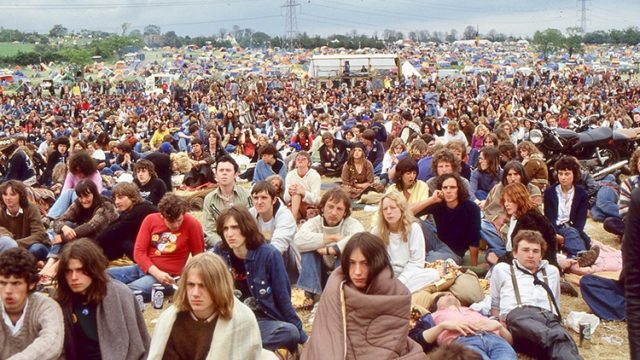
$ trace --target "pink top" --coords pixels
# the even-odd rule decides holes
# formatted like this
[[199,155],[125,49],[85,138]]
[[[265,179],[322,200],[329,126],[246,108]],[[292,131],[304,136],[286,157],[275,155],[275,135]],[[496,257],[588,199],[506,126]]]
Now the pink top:
[[[486,320],[488,319],[476,311],[466,307],[461,307],[457,309],[451,308],[434,312],[432,315],[434,322],[437,325],[445,321],[468,321],[472,322]],[[447,345],[461,335],[459,332],[450,330],[443,330],[437,338],[437,342],[439,346]],[[495,334],[499,336],[499,331],[494,331]]]
[[473,149],[478,149],[478,150],[482,148],[484,143],[484,137],[474,135],[472,136],[471,147]]
[[[68,171],[67,173],[63,187],[63,189],[72,189],[76,187],[79,182],[83,179],[75,175]],[[102,193],[103,188],[102,183],[102,179],[100,174],[97,170],[92,176],[88,177],[91,180],[96,184],[99,193]]]

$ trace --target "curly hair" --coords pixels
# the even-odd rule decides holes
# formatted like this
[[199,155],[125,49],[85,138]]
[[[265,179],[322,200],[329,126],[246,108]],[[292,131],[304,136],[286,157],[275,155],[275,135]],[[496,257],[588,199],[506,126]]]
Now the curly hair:
[[155,165],[151,161],[144,159],[139,159],[134,165],[134,172],[136,173],[139,171],[143,170],[147,170],[149,174],[151,179],[157,178],[157,174],[155,170]]
[[437,169],[438,163],[443,162],[447,162],[451,164],[453,168],[453,173],[459,173],[461,166],[460,161],[454,154],[451,150],[444,148],[433,154],[432,163],[432,173],[437,175]]
[[573,185],[577,184],[581,178],[581,174],[580,165],[578,161],[575,157],[571,156],[565,155],[555,162],[554,167],[556,174],[556,178],[558,171],[567,170],[572,171],[573,175]]
[[470,198],[468,189],[466,185],[461,176],[456,173],[449,174],[445,174],[437,177],[436,182],[436,190],[442,190],[443,183],[447,180],[451,178],[455,179],[457,184],[458,190],[457,199],[459,203],[465,202]]
[[82,174],[87,177],[92,176],[97,170],[97,166],[96,162],[86,150],[80,150],[82,151],[77,151],[71,154],[68,167],[70,172],[74,175]]
[[179,153],[174,153],[170,154],[170,157],[171,163],[176,165],[177,169],[180,173],[186,173],[190,171],[192,167],[191,161],[190,160],[186,152],[177,152]]
[[180,216],[186,214],[189,208],[187,201],[183,198],[171,192],[167,192],[161,199],[158,204],[158,209],[162,216],[169,221],[173,221],[177,220]]
[[[39,276],[37,268],[37,259],[27,250],[20,247],[12,248],[5,251],[0,254],[0,275],[7,278],[12,276],[18,279],[24,279],[29,286],[37,283],[39,279]],[[35,290],[35,286],[34,289],[30,289],[30,292]]]
[[384,195],[379,202],[377,223],[376,224],[377,235],[383,240],[385,246],[389,246],[389,237],[391,232],[389,224],[384,217],[384,212],[383,203],[386,198],[394,202],[401,212],[400,224],[398,230],[404,243],[408,242],[409,234],[411,231],[411,225],[415,220],[414,216],[409,207],[404,195],[396,191],[393,191]]

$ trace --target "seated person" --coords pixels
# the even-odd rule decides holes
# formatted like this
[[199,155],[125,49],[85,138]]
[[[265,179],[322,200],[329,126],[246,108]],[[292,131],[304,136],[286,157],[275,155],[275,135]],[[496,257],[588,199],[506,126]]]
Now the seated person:
[[62,312],[59,305],[49,297],[35,290],[38,279],[37,265],[35,257],[23,248],[12,248],[0,253],[0,315],[3,320],[0,326],[0,359],[29,359],[50,360],[63,359],[64,324]]
[[342,170],[342,166],[346,163],[348,155],[352,145],[351,143],[344,140],[336,139],[332,133],[327,131],[322,134],[321,140],[323,144],[319,147],[318,151],[320,159],[320,163],[316,166],[312,167],[320,174],[329,177],[337,177],[341,175]]
[[230,270],[237,290],[234,294],[242,301],[252,309],[257,318],[263,345],[266,349],[274,351],[285,347],[291,354],[297,354],[298,344],[306,343],[307,337],[302,327],[302,323],[291,304],[291,289],[281,253],[272,246],[268,244],[259,230],[257,223],[245,207],[234,206],[222,212],[217,223],[217,231],[222,240],[214,247],[214,252],[221,256]]
[[640,184],[640,148],[634,151],[629,161],[629,167],[631,175],[621,182],[619,191],[618,208],[619,216],[617,217],[611,216],[605,219],[603,225],[604,229],[609,232],[621,236],[624,234],[625,229],[626,217],[630,203],[632,191]]
[[428,350],[436,343],[440,348],[455,342],[481,355],[481,359],[518,359],[517,355],[511,345],[512,341],[512,335],[501,322],[487,318],[471,308],[463,307],[458,299],[451,293],[440,293],[434,298],[429,314],[422,318],[411,332],[411,337],[423,346],[423,349]]
[[288,170],[283,160],[278,158],[278,152],[273,144],[268,144],[261,147],[259,151],[260,155],[260,160],[257,162],[253,176],[252,185],[263,180],[272,175],[279,175],[284,179],[287,175]]
[[580,176],[580,165],[575,157],[569,156],[564,156],[555,163],[554,168],[557,174],[558,184],[547,188],[544,193],[544,214],[551,222],[556,232],[563,237],[564,243],[563,247],[567,254],[569,259],[581,258],[580,262],[581,266],[590,266],[596,261],[600,250],[598,246],[591,247],[591,238],[583,231],[587,221],[588,201],[588,193],[580,186],[576,186]]
[[305,151],[301,151],[295,154],[295,169],[288,172],[285,179],[286,187],[284,194],[285,203],[289,206],[296,220],[308,218],[307,209],[314,209],[313,213],[316,213],[316,208],[320,202],[321,180],[320,176],[316,170],[310,168],[311,162],[309,153]]
[[296,221],[291,212],[277,196],[275,188],[268,181],[260,181],[253,186],[251,190],[251,195],[253,206],[249,210],[252,216],[257,220],[258,226],[266,241],[278,250],[283,256],[284,264],[292,284],[296,284],[299,273],[301,264],[300,254],[294,244],[294,237],[297,231]]
[[188,205],[184,199],[172,193],[167,193],[160,202],[158,206],[159,212],[148,215],[143,221],[136,238],[133,254],[136,265],[109,268],[108,272],[111,277],[128,285],[132,291],[140,290],[145,300],[149,301],[153,284],[158,283],[165,285],[165,292],[172,293],[171,285],[175,284],[174,277],[180,274],[189,256],[198,254],[204,251],[204,237],[201,224],[191,215],[187,213]]
[[[461,162],[450,149],[442,149],[433,153],[432,164],[432,171],[433,177],[426,181],[429,188],[429,193],[433,194],[436,189],[436,184],[437,178],[445,174],[449,174],[454,173],[460,175],[460,166]],[[462,177],[462,180],[465,185],[467,190],[469,193],[469,197],[472,201],[476,201],[475,194],[470,192],[470,183],[466,178]]]
[[114,159],[111,161],[115,162],[109,166],[102,169],[101,172],[104,175],[112,175],[119,176],[122,172],[126,172],[130,173],[133,172],[133,168],[136,161],[140,160],[140,156],[137,152],[133,151],[132,145],[128,141],[124,141],[117,144],[113,149],[116,155]]
[[0,180],[2,182],[9,180],[17,180],[22,182],[28,186],[32,186],[36,184],[36,175],[33,164],[31,159],[15,139],[7,138],[2,138],[0,141],[0,152],[4,158],[3,165],[5,166],[3,176]]
[[362,134],[362,144],[364,144],[365,148],[366,159],[373,165],[374,173],[375,176],[380,176],[382,167],[382,163],[384,156],[384,145],[374,137],[376,137],[375,131],[371,129],[366,129]]
[[348,160],[342,169],[341,179],[342,181],[342,188],[349,194],[352,199],[360,198],[374,183],[374,170],[370,161],[365,158],[364,146],[361,144],[355,144],[349,154]]
[[64,214],[52,224],[54,233],[52,241],[52,246],[49,252],[47,261],[40,273],[42,276],[43,283],[48,283],[57,273],[59,253],[65,245],[79,238],[87,237],[93,240],[95,240],[100,232],[104,230],[109,224],[117,219],[118,215],[115,206],[111,200],[100,195],[96,186],[91,179],[82,179],[75,188],[77,198]]
[[470,181],[471,173],[471,166],[464,161],[467,159],[467,144],[459,140],[452,140],[445,143],[445,148],[446,148],[453,152],[453,153],[460,163],[460,175],[465,179]]
[[[115,185],[112,190],[114,202],[119,215],[117,219],[106,227],[96,238],[96,242],[102,248],[107,259],[111,261],[118,259],[125,255],[130,259],[133,259],[133,253],[136,237],[143,221],[147,215],[158,211],[156,206],[149,202],[142,199],[140,192],[135,184],[126,182],[122,182]],[[158,180],[163,187],[164,185],[163,181]]]
[[478,258],[478,248],[480,237],[480,209],[474,202],[469,199],[469,193],[463,178],[456,174],[450,173],[437,177],[436,190],[430,198],[429,204],[418,216],[429,214],[433,215],[437,234],[428,227],[423,226],[428,250],[427,261],[451,258],[460,266],[468,248],[471,256],[471,265],[476,267]]
[[44,225],[43,225],[38,206],[28,201],[27,190],[24,184],[17,180],[8,180],[0,185],[0,194],[2,194],[2,201],[0,204],[0,253],[10,248],[17,247],[21,247],[26,249],[35,256],[38,261],[44,261],[49,251],[49,242]]
[[385,153],[382,164],[380,179],[385,184],[389,182],[389,169],[396,166],[399,162],[401,160],[400,155],[406,151],[406,146],[401,138],[395,138],[391,143],[390,147]]
[[188,155],[184,152],[182,152],[167,154],[156,151],[145,156],[145,159],[150,161],[154,164],[154,168],[157,175],[165,183],[167,191],[173,191],[173,185],[171,179],[174,172],[185,174],[191,170],[192,165]]
[[206,151],[205,152],[203,142],[198,136],[191,141],[191,146],[192,150],[189,154],[189,158],[192,165],[190,171],[186,173],[183,179],[183,184],[190,187],[198,187],[205,184],[214,182],[214,175],[211,166],[214,162],[214,158]]
[[144,357],[148,350],[150,340],[142,313],[133,295],[127,287],[120,282],[111,280],[106,273],[108,262],[101,250],[92,240],[83,237],[65,247],[60,255],[60,270],[57,276],[58,287],[55,296],[63,310],[65,331],[64,342],[65,355],[67,360],[82,359],[139,359]]
[[379,204],[377,221],[372,228],[371,232],[381,238],[386,247],[394,273],[394,277],[398,278],[412,293],[420,290],[439,279],[439,273],[433,269],[425,268],[426,249],[424,236],[421,227],[414,217],[403,195],[398,192],[390,192],[383,196]]
[[351,199],[341,188],[334,188],[327,191],[322,197],[320,204],[321,214],[304,222],[294,237],[295,244],[301,255],[301,272],[298,280],[297,287],[307,292],[307,297],[316,298],[321,294],[329,272],[333,270],[336,265],[334,259],[339,258],[340,253],[353,234],[364,231],[363,225],[356,219],[351,216]]
[[229,155],[225,155],[220,158],[216,164],[216,180],[218,184],[217,188],[212,191],[205,196],[204,200],[202,220],[204,231],[206,235],[206,244],[208,248],[212,248],[220,239],[216,231],[217,226],[216,222],[219,215],[225,210],[234,205],[240,205],[249,208],[251,205],[251,199],[250,195],[246,189],[236,183],[236,178],[239,173],[239,166],[235,160]]
[[[402,282],[396,279],[385,246],[379,237],[368,233],[363,232],[353,235],[340,256],[342,266],[333,271],[328,281],[313,324],[313,334],[303,350],[302,358],[314,360],[343,358],[345,354],[351,354],[352,358],[409,359],[427,359],[420,346],[408,337],[411,297],[409,292]],[[378,321],[382,317],[386,321]]]
[[502,173],[502,178],[501,182],[495,185],[488,195],[481,207],[484,217],[481,222],[481,238],[485,240],[489,245],[504,243],[507,237],[509,218],[505,213],[502,203],[502,190],[508,185],[517,182],[524,184],[526,186],[532,202],[538,207],[542,204],[542,195],[540,189],[536,186],[530,183],[527,177],[522,164],[516,160],[512,160],[506,164]]
[[154,165],[151,161],[144,159],[140,159],[134,166],[135,177],[133,183],[139,188],[141,198],[156,206],[165,194],[167,190],[166,184],[156,174]]
[[599,183],[600,188],[598,190],[593,205],[590,210],[591,218],[595,221],[602,222],[608,218],[613,218],[621,220],[618,206],[619,198],[619,187],[613,174],[609,174],[603,179]]
[[513,263],[499,263],[493,268],[490,285],[491,313],[507,324],[507,328],[512,335],[514,348],[518,352],[537,358],[560,359],[581,359],[573,337],[563,328],[560,317],[560,271],[541,258],[546,249],[546,243],[538,231],[524,230],[518,233],[513,242]]
[[429,196],[429,189],[426,183],[417,179],[418,171],[418,167],[415,161],[411,158],[407,157],[400,160],[396,166],[394,182],[386,191],[388,193],[396,191],[402,193],[409,204],[409,208],[413,214],[420,212],[426,207]]
[[470,191],[473,192],[476,198],[476,202],[479,206],[487,199],[488,194],[495,185],[500,182],[502,175],[502,169],[500,168],[499,153],[496,148],[487,147],[480,150],[478,168],[471,173],[470,186],[471,186]]
[[48,212],[48,217],[52,219],[56,219],[63,215],[76,198],[76,191],[74,191],[80,181],[84,179],[89,179],[97,186],[98,195],[102,193],[103,188],[101,175],[97,170],[97,165],[94,159],[85,151],[76,151],[69,157],[68,168],[63,187],[59,196]]
[[534,230],[540,232],[546,243],[546,251],[543,255],[543,259],[547,260],[550,264],[559,268],[556,256],[557,247],[556,234],[554,228],[550,222],[538,209],[531,200],[529,193],[523,184],[516,182],[507,186],[502,190],[501,199],[506,214],[509,218],[509,229],[504,242],[496,243],[488,243],[487,256],[486,254],[487,261],[491,266],[499,261],[510,263],[512,259],[513,240],[520,230]]
[[160,360],[165,358],[178,359],[182,358],[189,359],[222,358],[229,359],[260,359],[261,347],[260,329],[252,311],[238,299],[234,297],[234,287],[233,280],[225,262],[217,255],[210,253],[202,253],[193,257],[187,262],[179,282],[179,286],[173,298],[173,305],[162,312],[155,327],[147,360]]

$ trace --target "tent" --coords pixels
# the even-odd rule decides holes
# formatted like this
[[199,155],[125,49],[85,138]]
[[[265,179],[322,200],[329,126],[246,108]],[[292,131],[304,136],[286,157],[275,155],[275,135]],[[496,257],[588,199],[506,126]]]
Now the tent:
[[414,75],[420,79],[421,75],[419,71],[415,69],[415,67],[408,62],[410,61],[405,61],[402,65],[402,69],[401,71],[405,79],[408,79]]

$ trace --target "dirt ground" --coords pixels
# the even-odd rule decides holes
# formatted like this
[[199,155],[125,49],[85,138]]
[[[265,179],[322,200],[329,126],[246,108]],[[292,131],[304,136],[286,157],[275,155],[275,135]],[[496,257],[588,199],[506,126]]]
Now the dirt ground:
[[[594,335],[589,349],[579,348],[580,354],[587,360],[602,360],[625,359],[629,358],[629,348],[626,322],[611,321],[613,322],[601,322]],[[601,224],[589,219],[585,231],[594,239],[620,250],[620,243],[617,237],[604,231]],[[591,312],[581,296],[575,298],[562,295],[560,300],[563,319],[572,311]],[[150,304],[145,304],[144,318],[151,334],[155,326],[155,321],[160,314],[162,310],[153,309]],[[366,229],[370,228],[371,213],[356,208],[351,214],[361,221]],[[298,311],[304,325],[305,330],[309,334],[313,331],[308,321],[309,311]],[[292,298],[294,305],[302,303],[304,297],[303,292],[294,288]],[[621,345],[611,344],[611,338],[623,340]],[[171,305],[171,298],[166,298],[165,303],[165,308]],[[570,329],[570,332],[578,343],[578,334]],[[202,212],[192,212],[199,220]],[[525,356],[520,356],[521,359],[529,359]]]

